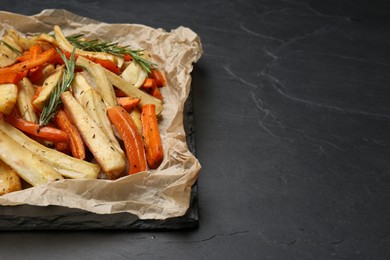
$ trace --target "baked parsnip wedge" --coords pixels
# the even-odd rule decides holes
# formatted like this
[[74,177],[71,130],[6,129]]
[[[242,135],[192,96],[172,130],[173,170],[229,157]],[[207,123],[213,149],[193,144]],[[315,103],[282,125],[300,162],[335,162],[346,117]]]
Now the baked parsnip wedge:
[[[62,175],[66,177],[78,179],[96,179],[100,170],[99,165],[95,164],[72,157],[64,154],[53,149],[51,149],[33,140],[27,136],[17,129],[10,125],[0,118],[0,130],[4,133],[15,142],[22,146],[37,156],[42,157],[44,165],[49,165]],[[10,149],[7,156],[11,158],[10,154],[15,152],[11,149]]]
[[5,114],[10,114],[13,108],[17,101],[18,93],[18,87],[14,84],[0,84],[0,112],[4,113]]
[[14,29],[10,29],[7,31],[7,35],[11,36],[13,39],[22,50],[26,50],[30,49],[30,47],[36,44],[36,37],[25,37],[20,35],[19,32],[15,31]]
[[[49,165],[46,162],[42,157],[35,153],[27,149],[22,145],[14,140],[6,133],[0,130],[0,159],[4,161],[6,164],[11,165],[20,177],[33,186],[35,186],[62,179],[64,178],[61,175]],[[12,153],[12,156],[9,154]]]
[[90,75],[91,75],[93,80],[96,85],[96,89],[103,99],[107,106],[113,106],[117,105],[116,97],[114,89],[111,83],[107,78],[104,72],[103,67],[81,56],[76,60],[76,65],[85,68]]
[[22,189],[21,180],[18,174],[8,165],[1,160],[0,161],[0,196],[7,193],[20,190]]
[[76,73],[74,77],[74,79],[71,86],[73,95],[76,99],[80,103],[82,95],[88,90],[93,88],[92,87],[88,82],[84,75],[81,73]]
[[103,131],[114,145],[120,150],[121,150],[120,146],[117,140],[110,122],[107,115],[107,108],[99,93],[98,93],[90,86],[85,78],[81,73],[77,73],[74,80],[72,84],[72,90],[73,95],[77,101],[81,104],[84,109],[89,115],[98,125]]
[[113,85],[125,93],[126,95],[137,98],[140,98],[141,100],[139,104],[141,107],[146,104],[154,104],[155,106],[156,112],[156,116],[160,114],[162,110],[162,101],[150,95],[135,87],[129,82],[128,82],[119,76],[106,69],[103,69],[108,79],[112,84]]
[[142,129],[141,114],[140,110],[137,108],[133,109],[130,113],[130,117],[131,116],[139,132],[142,133]]
[[33,100],[36,90],[29,79],[25,77],[17,84],[18,86],[18,95],[17,102],[19,110],[23,118],[31,122],[33,122],[37,123],[38,122],[38,118],[36,114],[33,106],[31,100]]
[[78,129],[85,143],[94,156],[94,157],[101,167],[110,179],[117,179],[123,172],[126,166],[125,156],[123,151],[116,148],[103,131],[88,114],[72,95],[69,91],[62,93],[61,97],[66,111]]
[[20,56],[23,51],[22,49],[12,36],[11,37],[10,32],[6,32],[8,33],[3,37],[1,42],[0,43],[0,68],[2,68],[11,65],[15,63],[18,56]]
[[60,80],[64,71],[64,66],[60,66],[51,74],[46,78],[42,85],[42,89],[39,94],[37,98],[33,101],[34,106],[38,108],[42,109],[47,99],[48,99]]
[[138,63],[133,60],[120,75],[123,79],[131,83],[134,87],[138,88],[141,87],[147,76],[147,74]]

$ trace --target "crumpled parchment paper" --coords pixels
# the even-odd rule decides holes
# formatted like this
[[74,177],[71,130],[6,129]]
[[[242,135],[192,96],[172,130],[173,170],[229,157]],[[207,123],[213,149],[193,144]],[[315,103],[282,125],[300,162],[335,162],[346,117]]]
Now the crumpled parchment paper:
[[137,24],[112,24],[104,23],[77,15],[64,10],[51,9],[32,16],[27,16],[6,12],[0,12],[0,34],[3,35],[7,29],[12,28],[23,34],[29,33],[52,32],[54,25],[59,25],[66,35],[81,33],[90,38],[97,38],[130,46],[134,49],[145,49],[152,53],[154,61],[164,73],[167,80],[167,86],[161,89],[164,99],[164,108],[161,115],[160,128],[163,144],[165,158],[158,169],[129,176],[114,181],[106,180],[74,180],[68,179],[7,194],[0,196],[0,205],[12,205],[27,204],[40,206],[55,205],[81,209],[100,214],[108,214],[126,212],[136,215],[139,219],[162,219],[184,215],[189,206],[191,187],[197,179],[201,167],[199,162],[188,149],[183,126],[183,108],[191,86],[191,72],[194,64],[200,57],[202,53],[202,47],[199,36],[188,28],[180,27],[169,32],[162,29],[156,29]]

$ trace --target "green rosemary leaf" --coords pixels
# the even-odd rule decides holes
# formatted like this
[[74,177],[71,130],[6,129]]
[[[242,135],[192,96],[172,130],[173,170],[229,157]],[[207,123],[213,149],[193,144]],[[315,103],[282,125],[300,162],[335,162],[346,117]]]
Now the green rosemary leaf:
[[71,44],[77,48],[87,51],[100,52],[104,52],[119,56],[122,56],[127,54],[131,56],[133,60],[139,64],[142,68],[144,70],[149,74],[151,73],[151,70],[157,69],[157,65],[154,63],[142,57],[142,50],[138,49],[139,50],[133,50],[128,47],[130,46],[119,46],[118,43],[111,43],[95,39],[89,40],[82,40],[79,38],[83,37],[83,34],[79,34],[71,36],[65,37]]
[[42,126],[47,125],[53,117],[57,114],[58,108],[62,105],[61,94],[69,89],[74,77],[75,61],[75,48],[74,48],[71,55],[69,61],[62,52],[58,48],[57,51],[61,57],[65,64],[66,68],[62,76],[62,79],[58,82],[56,87],[51,94],[48,100],[46,101],[39,119],[39,125]]

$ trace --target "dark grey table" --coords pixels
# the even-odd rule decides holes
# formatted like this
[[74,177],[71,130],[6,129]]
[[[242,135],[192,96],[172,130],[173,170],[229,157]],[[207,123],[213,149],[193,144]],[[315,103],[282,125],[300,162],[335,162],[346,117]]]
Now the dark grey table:
[[183,25],[191,28],[201,36],[205,52],[193,72],[193,85],[197,155],[203,167],[199,180],[200,221],[198,229],[181,231],[117,231],[1,232],[0,237],[1,259],[283,259],[388,259],[390,255],[390,161],[390,5],[388,1],[243,0],[239,1],[67,1],[63,3],[48,1],[1,1],[0,9],[30,15],[35,14],[46,8],[63,8],[80,15],[112,23],[140,23],[169,30]]

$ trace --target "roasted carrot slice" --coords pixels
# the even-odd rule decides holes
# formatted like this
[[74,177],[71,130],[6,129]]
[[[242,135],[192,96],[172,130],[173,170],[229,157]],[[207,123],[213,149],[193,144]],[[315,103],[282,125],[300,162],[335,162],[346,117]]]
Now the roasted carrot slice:
[[163,97],[159,89],[160,88],[153,88],[149,93],[149,94],[158,99],[163,100]]
[[74,157],[82,160],[85,159],[85,146],[82,138],[76,126],[73,124],[64,110],[60,109],[54,118],[54,121],[59,128],[64,131],[68,133],[69,137],[69,144],[72,155]]
[[106,60],[97,58],[92,59],[88,58],[91,60],[96,63],[101,65],[101,66],[114,73],[118,75],[121,73],[120,69],[114,62],[110,60]]
[[160,165],[164,157],[162,143],[158,126],[158,121],[155,112],[155,106],[152,104],[147,104],[142,107],[141,119],[143,132],[143,136],[147,161],[150,168],[155,169]]
[[137,128],[133,120],[128,112],[123,108],[119,106],[112,106],[107,109],[108,116],[111,122],[116,128],[124,143],[127,156],[129,163],[129,174],[133,174],[147,169],[147,164],[142,139],[141,133],[139,133]]
[[29,50],[29,52],[31,56],[31,58],[36,58],[38,55],[42,54],[43,51],[41,46],[37,44],[36,44],[32,46],[31,46]]
[[35,68],[45,63],[50,61],[54,56],[57,51],[53,48],[52,48],[40,54],[36,53],[40,51],[33,52],[37,54],[33,58],[30,53],[30,58],[21,62],[15,64],[8,67],[2,68],[0,70],[0,83],[13,83],[15,84],[20,81],[23,77],[27,75],[28,70]]
[[126,93],[125,93],[121,90],[117,88],[114,88],[116,98],[117,97],[123,97],[127,96]]
[[[43,76],[42,74],[43,66],[45,64],[42,64],[38,66],[30,69],[29,74],[29,79],[30,79],[32,83],[36,84],[41,80]],[[37,44],[31,46],[29,50],[30,59],[38,57],[38,55],[42,54],[43,50],[41,46]]]
[[29,50],[27,50],[23,52],[21,56],[17,57],[16,61],[21,62],[21,61],[25,61],[32,58],[31,57]]
[[13,109],[10,115],[3,115],[5,120],[10,124],[22,131],[34,137],[37,137],[44,140],[55,142],[69,142],[69,137],[66,132],[56,128],[48,126],[39,126],[38,124],[26,120],[21,117],[16,109]]
[[30,80],[33,84],[37,84],[43,77],[43,65],[30,69],[29,74],[28,76]]
[[156,83],[158,87],[161,87],[165,86],[166,82],[166,81],[161,71],[159,70],[151,70],[151,77],[156,80]]
[[2,68],[4,69],[0,69],[0,84],[11,83],[16,84],[26,76],[28,71],[26,71],[24,72],[11,70],[7,68]]
[[142,86],[142,90],[143,89],[149,94],[158,99],[163,100],[163,97],[159,89],[158,90],[157,80],[156,80],[153,78],[146,78]]
[[35,95],[33,97],[32,101],[34,101],[39,95],[42,89],[42,86],[38,86],[36,89]]
[[140,102],[140,98],[124,97],[118,97],[116,98],[119,105],[123,107],[126,111],[130,111],[136,107],[139,103]]
[[157,87],[156,80],[152,78],[146,78],[142,86],[145,90],[147,90],[152,89]]
[[125,54],[123,57],[125,61],[132,61],[132,58],[130,54]]
[[5,68],[0,69],[0,74],[2,70],[20,71],[18,72],[20,72],[34,68],[50,61],[54,57],[57,52],[54,48],[51,48],[40,54],[35,57],[31,57],[30,59],[20,62]]
[[71,152],[70,148],[70,144],[67,142],[60,142],[58,143],[54,143],[55,148],[56,150],[65,154],[68,154],[68,156]]

